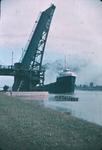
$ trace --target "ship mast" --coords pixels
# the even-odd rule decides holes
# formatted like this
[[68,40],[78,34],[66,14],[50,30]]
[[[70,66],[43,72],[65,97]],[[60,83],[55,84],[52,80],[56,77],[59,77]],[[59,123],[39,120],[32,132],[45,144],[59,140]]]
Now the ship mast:
[[64,70],[68,69],[67,68],[67,59],[65,55],[64,60]]

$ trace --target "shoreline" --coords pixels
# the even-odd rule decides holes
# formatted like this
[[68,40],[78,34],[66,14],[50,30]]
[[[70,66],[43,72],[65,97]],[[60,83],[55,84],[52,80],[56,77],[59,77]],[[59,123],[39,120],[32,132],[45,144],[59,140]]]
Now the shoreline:
[[0,93],[0,146],[1,150],[55,150],[92,150],[101,150],[102,148],[102,126],[97,125],[93,123],[90,123],[87,121],[79,119],[67,113],[57,111],[50,108],[44,107],[44,105],[39,101],[33,100],[22,100],[19,98],[15,97],[11,97]]

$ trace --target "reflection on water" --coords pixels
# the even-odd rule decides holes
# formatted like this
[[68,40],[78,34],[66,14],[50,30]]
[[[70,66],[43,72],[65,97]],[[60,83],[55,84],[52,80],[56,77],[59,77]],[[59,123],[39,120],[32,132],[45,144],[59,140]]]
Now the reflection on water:
[[75,94],[79,99],[79,101],[77,102],[61,101],[55,101],[54,96],[55,95],[49,95],[49,100],[44,102],[47,107],[50,107],[54,109],[58,109],[62,111],[66,111],[70,112],[75,116],[89,121],[92,122],[102,125],[102,92],[88,91],[76,91]]

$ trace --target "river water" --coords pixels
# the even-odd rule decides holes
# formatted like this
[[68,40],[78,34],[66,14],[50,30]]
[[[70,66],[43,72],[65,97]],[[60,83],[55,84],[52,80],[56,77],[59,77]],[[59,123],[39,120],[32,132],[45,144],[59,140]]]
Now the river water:
[[48,107],[62,111],[70,112],[72,115],[77,117],[88,121],[91,122],[101,125],[102,125],[102,92],[96,91],[98,92],[94,91],[76,91],[74,95],[80,99],[76,102],[64,101],[57,101],[54,99],[54,95],[49,95],[49,98],[46,102],[45,100],[45,105]]

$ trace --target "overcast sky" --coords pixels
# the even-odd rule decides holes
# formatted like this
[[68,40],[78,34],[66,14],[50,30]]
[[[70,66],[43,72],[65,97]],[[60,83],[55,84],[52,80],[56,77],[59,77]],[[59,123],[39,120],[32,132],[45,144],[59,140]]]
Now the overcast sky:
[[[52,3],[56,4],[56,8],[51,25],[44,56],[44,62],[53,62],[57,60],[62,59],[62,61],[66,55],[67,57],[68,65],[79,69],[76,69],[77,79],[77,83],[87,83],[92,81],[96,84],[102,84],[102,3],[98,0],[53,0],[53,2],[50,0],[16,0],[2,0],[2,9],[0,27],[0,64],[8,65],[11,64],[11,60],[12,50],[14,53],[14,62],[18,61],[26,44],[33,27],[34,23],[38,16],[40,11],[47,9],[50,5]],[[1,86],[9,79],[9,84],[12,79],[5,77],[7,78],[0,78]]]

